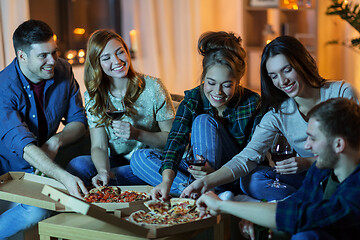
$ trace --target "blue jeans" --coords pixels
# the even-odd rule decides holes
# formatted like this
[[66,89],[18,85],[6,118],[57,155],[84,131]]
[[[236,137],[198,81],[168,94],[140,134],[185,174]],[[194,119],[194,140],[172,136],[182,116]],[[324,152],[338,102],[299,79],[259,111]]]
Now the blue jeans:
[[38,222],[43,220],[54,214],[54,212],[44,209],[36,207],[23,204],[13,203],[13,205],[16,204],[15,206],[9,209],[0,215],[0,240],[5,239],[14,235],[18,232],[23,231],[32,227],[36,225]]
[[[291,238],[291,240],[336,240],[336,238],[332,236],[328,233],[326,231],[320,230],[310,230],[312,231],[307,231],[301,232],[294,234]],[[352,239],[350,238],[340,238],[343,239]]]
[[284,199],[290,195],[298,190],[301,185],[304,178],[305,178],[306,172],[295,174],[279,174],[279,181],[287,188],[275,188],[268,186],[269,182],[270,184],[276,179],[276,173],[273,168],[266,166],[259,166],[256,168],[246,176],[242,177],[240,180],[240,185],[243,192],[248,195],[254,198],[259,200],[266,199],[267,201],[278,200]]
[[[225,128],[215,119],[207,114],[203,114],[196,117],[192,124],[191,137],[191,142],[200,146],[200,148],[206,146],[206,158],[211,166],[216,170],[218,169],[240,151],[240,147],[227,132]],[[151,185],[156,186],[162,182],[162,175],[158,172],[162,164],[161,156],[163,151],[151,149],[142,149],[137,151],[133,154],[130,162],[130,166],[135,175]],[[187,163],[181,158],[179,169],[170,190],[171,194],[180,194],[184,188],[180,185],[186,182],[189,174],[187,170]],[[233,183],[225,186],[223,190],[229,189],[235,191],[236,187],[233,187]],[[239,192],[239,185],[237,187],[237,192]],[[220,187],[218,191],[222,191]]]
[[[120,155],[115,157],[109,157],[111,170],[115,175],[115,179],[110,179],[109,185],[121,186],[130,185],[146,185],[147,183],[143,181],[134,175],[131,169],[127,159],[126,159]],[[84,156],[80,156],[71,160],[67,167],[67,171],[76,176],[77,176],[84,182],[85,186],[92,186],[91,179],[98,173],[91,159],[91,155],[86,155]]]

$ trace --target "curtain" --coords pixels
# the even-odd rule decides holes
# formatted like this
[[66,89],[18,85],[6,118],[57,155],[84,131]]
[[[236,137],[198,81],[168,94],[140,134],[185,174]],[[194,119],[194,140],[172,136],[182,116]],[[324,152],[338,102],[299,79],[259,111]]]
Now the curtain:
[[202,69],[201,62],[202,58],[197,51],[197,42],[200,35],[206,31],[233,31],[241,36],[242,32],[242,1],[236,0],[152,0],[122,0],[122,36],[129,45],[130,43],[129,31],[133,29],[137,31],[138,49],[133,63],[137,71],[157,77],[160,77],[170,92],[178,94],[183,94],[184,90],[191,89],[199,84]]
[[12,37],[13,33],[18,26],[23,22],[29,19],[29,9],[28,0],[0,0],[0,71],[4,68],[14,59],[15,55],[12,42]]

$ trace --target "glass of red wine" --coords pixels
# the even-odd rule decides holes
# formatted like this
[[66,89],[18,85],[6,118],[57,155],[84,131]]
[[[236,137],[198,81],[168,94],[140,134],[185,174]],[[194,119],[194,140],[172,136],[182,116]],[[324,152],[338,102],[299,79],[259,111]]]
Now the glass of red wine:
[[[125,105],[123,100],[121,100],[120,104],[117,108],[109,101],[107,105],[107,108],[105,113],[110,117],[112,121],[121,120],[125,114],[126,112],[126,110]],[[120,138],[121,137],[116,137],[110,140],[111,141],[119,140]]]
[[[281,161],[292,157],[294,153],[294,151],[290,144],[288,142],[285,136],[281,133],[277,133],[274,139],[271,149],[271,157],[273,162],[276,163],[277,161]],[[271,187],[278,188],[286,188],[286,185],[281,184],[279,180],[279,175],[277,172],[275,180],[271,183],[267,184]]]
[[[206,146],[199,146],[194,144],[192,145],[191,145],[184,159],[189,167],[191,165],[196,166],[204,166],[206,162],[206,158],[207,150]],[[190,184],[192,180],[193,179],[191,174],[190,173],[187,180],[185,183],[179,184],[182,186],[180,186],[182,190]]]

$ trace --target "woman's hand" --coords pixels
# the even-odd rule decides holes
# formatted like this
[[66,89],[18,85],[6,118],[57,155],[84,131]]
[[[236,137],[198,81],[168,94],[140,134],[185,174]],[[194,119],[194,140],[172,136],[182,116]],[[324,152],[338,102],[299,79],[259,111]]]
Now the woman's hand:
[[207,161],[204,166],[200,166],[190,165],[187,170],[189,171],[192,176],[196,179],[202,178],[204,176],[215,171],[210,165]]
[[92,184],[96,187],[104,186],[108,184],[110,177],[109,173],[105,171],[101,172],[100,171],[97,175],[92,178]]
[[169,193],[170,191],[171,185],[170,185],[166,182],[163,181],[158,185],[153,188],[150,192],[151,198],[153,199],[157,199],[165,201],[169,199],[170,197]]
[[116,136],[127,140],[134,139],[136,140],[136,136],[138,135],[138,129],[132,126],[133,125],[128,122],[119,120],[116,120],[112,121],[111,125],[114,131],[114,133]]
[[206,182],[204,182],[204,178],[200,178],[202,179],[198,179],[193,182],[187,187],[184,189],[180,196],[182,198],[197,198],[203,193],[209,190],[208,189]]
[[314,158],[312,157],[305,158],[299,157],[291,157],[291,158],[281,161],[276,162],[275,168],[278,174],[292,174],[299,173],[305,171],[310,168],[310,167],[314,161]]

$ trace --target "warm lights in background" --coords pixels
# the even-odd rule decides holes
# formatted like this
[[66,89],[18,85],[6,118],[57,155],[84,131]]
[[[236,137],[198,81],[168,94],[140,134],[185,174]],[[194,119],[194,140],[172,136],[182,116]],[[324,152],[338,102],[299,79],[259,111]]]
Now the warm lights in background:
[[130,38],[130,51],[132,55],[133,53],[133,57],[134,57],[138,49],[137,31],[133,29],[129,32]]
[[77,51],[75,50],[68,50],[65,54],[65,56],[67,60],[70,64],[78,63],[83,64],[85,61],[85,50],[83,49],[81,49]]
[[84,49],[80,49],[78,52],[77,57],[78,55],[78,61],[81,65],[82,64],[85,62],[85,50]]
[[81,35],[85,34],[85,29],[83,28],[75,28],[73,32],[73,33],[77,35]]
[[285,8],[293,10],[298,10],[300,8],[311,8],[312,6],[312,1],[314,0],[280,0],[280,4],[282,8]]
[[[86,54],[84,49],[80,49],[74,50],[76,49],[71,49],[67,51],[66,51],[64,55],[64,56],[69,63],[72,64],[83,64],[85,61],[85,56]],[[74,38],[82,41],[86,41],[86,37],[85,32],[86,32],[84,28],[83,28],[78,27],[73,29]]]
[[57,35],[55,33],[53,36],[54,41],[56,42],[57,40]]

